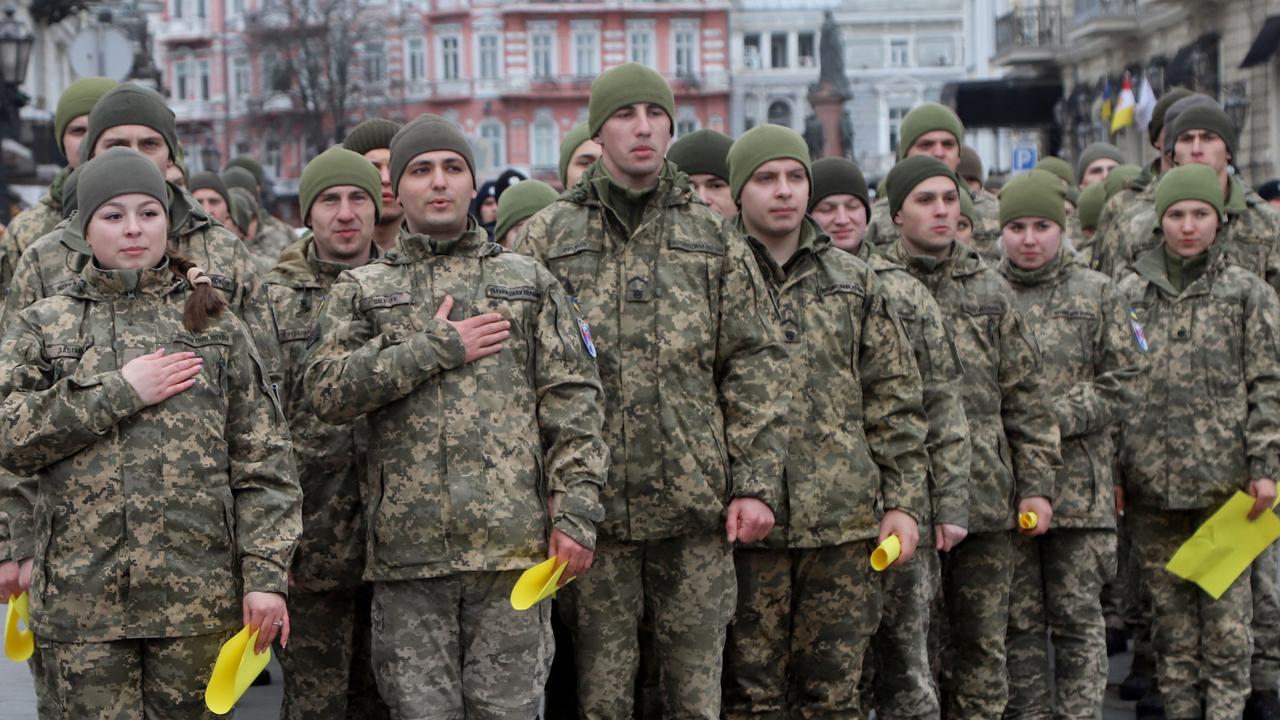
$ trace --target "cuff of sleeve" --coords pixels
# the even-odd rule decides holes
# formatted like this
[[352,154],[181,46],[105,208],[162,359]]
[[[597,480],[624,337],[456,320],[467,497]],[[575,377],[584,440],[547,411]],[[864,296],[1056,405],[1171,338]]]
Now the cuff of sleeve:
[[428,325],[425,336],[439,366],[444,369],[453,369],[459,367],[465,362],[466,350],[460,335],[454,327],[445,321],[433,318]]
[[890,503],[886,503],[885,511],[897,511],[905,514],[912,518],[919,525],[922,515],[917,509],[913,509],[902,505],[894,505]]
[[1258,460],[1254,460],[1249,462],[1250,468],[1250,476],[1249,480],[1268,479],[1275,481],[1280,482],[1280,472],[1276,471],[1280,464],[1274,461]]
[[0,564],[8,562],[18,562],[34,557],[34,536],[24,535],[19,537],[12,537],[0,542]]
[[135,390],[124,378],[120,370],[100,374],[97,378],[101,382],[102,406],[105,410],[105,416],[100,418],[91,418],[91,421],[98,420],[89,430],[99,435],[104,434],[119,421],[129,417],[144,408],[145,404]]
[[288,590],[287,573],[276,564],[256,556],[246,556],[242,561],[242,572],[244,592],[272,592],[287,596]]
[[556,512],[574,515],[594,524],[604,521],[604,510],[598,499],[598,493],[592,493],[597,497],[585,497],[581,494],[567,491],[553,491]]
[[970,519],[968,503],[957,499],[944,499],[935,509],[933,521],[935,525],[946,524],[968,528]]
[[1021,477],[1017,487],[1017,496],[1019,500],[1034,497],[1042,497],[1052,502],[1055,480],[1054,476],[1036,472]]
[[594,521],[575,514],[558,511],[553,520],[553,528],[562,532],[587,549],[595,550],[596,528]]
[[779,516],[780,510],[781,485],[771,486],[769,484],[749,479],[739,482],[735,476],[734,488],[731,494],[732,499],[747,498],[756,499],[766,504],[775,515],[775,517]]

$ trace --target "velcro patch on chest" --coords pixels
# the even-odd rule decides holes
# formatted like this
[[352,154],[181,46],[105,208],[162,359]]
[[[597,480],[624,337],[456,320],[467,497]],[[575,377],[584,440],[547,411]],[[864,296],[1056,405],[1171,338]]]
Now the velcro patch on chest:
[[306,340],[311,336],[313,326],[309,326],[298,328],[283,328],[278,330],[278,340],[282,343]]
[[486,286],[486,296],[490,298],[511,301],[531,301],[535,302],[541,300],[542,294],[537,288],[530,286],[517,286],[513,287],[493,285]]
[[548,260],[564,257],[588,250],[593,250],[598,251],[600,247],[590,241],[584,240],[583,241],[571,242],[552,247],[547,250],[546,255]]
[[198,335],[193,334],[185,331],[178,331],[174,337],[175,341],[194,347],[202,347],[214,345],[219,345],[230,346],[232,343],[232,338],[230,334],[225,332],[210,332]]
[[234,293],[237,284],[230,278],[222,275],[210,274],[205,275],[210,279],[212,286],[219,290],[229,293]]
[[1067,308],[1058,310],[1053,313],[1054,317],[1092,321],[1097,319],[1097,315],[1093,312],[1088,310]]
[[361,300],[358,305],[358,309],[362,312],[368,311],[374,309],[383,309],[403,305],[411,304],[413,300],[412,294],[407,292],[401,292],[392,294],[372,296]]
[[91,338],[89,341],[83,344],[52,344],[46,346],[46,354],[50,360],[65,358],[80,359],[93,343]]
[[720,256],[725,255],[726,251],[724,245],[716,242],[700,240],[690,238],[674,237],[669,240],[668,246],[673,249],[710,254]]
[[861,297],[865,297],[865,288],[859,284],[855,283],[838,283],[819,288],[819,295],[824,296],[836,294],[852,294]]

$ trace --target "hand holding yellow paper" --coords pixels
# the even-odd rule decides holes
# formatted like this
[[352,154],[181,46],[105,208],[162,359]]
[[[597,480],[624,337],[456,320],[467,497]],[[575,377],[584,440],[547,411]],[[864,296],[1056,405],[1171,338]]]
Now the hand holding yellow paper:
[[1264,550],[1280,537],[1280,518],[1272,511],[1263,512],[1255,521],[1250,522],[1247,517],[1254,504],[1254,499],[1243,492],[1238,492],[1207,520],[1177,551],[1165,568],[1174,574],[1197,584],[1215,599],[1219,598],[1255,559]]
[[567,567],[567,563],[557,564],[558,558],[552,557],[526,570],[517,581],[512,590],[510,600],[513,609],[520,611],[526,610],[545,599],[554,595],[557,590],[572,581],[572,576],[562,584],[557,583]]
[[1032,530],[1037,527],[1039,519],[1037,513],[1030,511],[1020,513],[1018,517],[1019,527],[1024,530]]
[[9,599],[6,616],[4,646],[6,657],[15,662],[24,662],[33,655],[34,645],[34,636],[30,626],[29,601],[28,593],[24,592]]
[[205,702],[209,709],[219,715],[228,713],[270,661],[271,655],[270,647],[261,653],[253,652],[258,632],[246,626],[222,646],[205,691]]
[[871,565],[874,570],[878,572],[883,571],[892,565],[899,557],[901,553],[901,542],[897,535],[889,535],[873,552],[871,556]]

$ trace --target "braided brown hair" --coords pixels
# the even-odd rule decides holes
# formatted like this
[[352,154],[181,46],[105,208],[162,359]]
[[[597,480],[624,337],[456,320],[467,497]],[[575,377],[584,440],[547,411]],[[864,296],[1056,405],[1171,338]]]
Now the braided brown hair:
[[221,293],[214,288],[202,269],[190,260],[171,251],[166,251],[170,269],[177,278],[188,281],[192,289],[186,300],[183,313],[183,325],[189,332],[198,333],[207,328],[211,319],[219,317],[226,308],[227,304]]

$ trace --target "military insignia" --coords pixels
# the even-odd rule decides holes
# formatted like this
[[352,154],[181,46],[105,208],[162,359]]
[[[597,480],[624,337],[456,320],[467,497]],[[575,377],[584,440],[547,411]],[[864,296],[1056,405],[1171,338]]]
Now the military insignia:
[[585,348],[589,355],[593,358],[597,358],[597,350],[593,338],[590,326],[581,316],[581,310],[579,302],[576,297],[569,297],[570,302],[574,311],[574,316],[579,328],[581,338]]
[[1131,307],[1128,312],[1130,324],[1137,344],[1143,352],[1148,352],[1149,346],[1143,328],[1135,311]]

